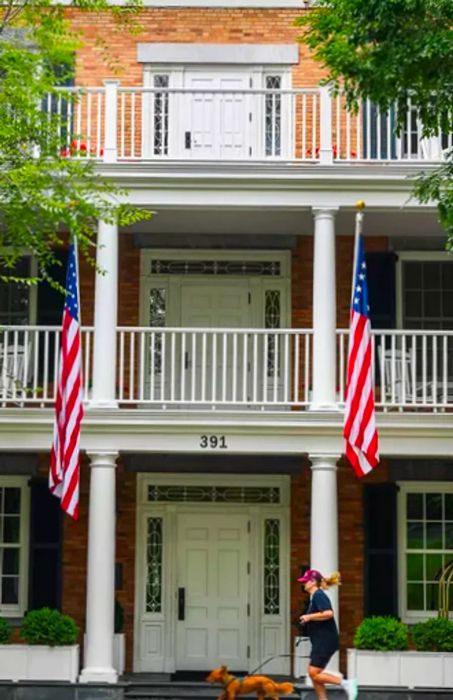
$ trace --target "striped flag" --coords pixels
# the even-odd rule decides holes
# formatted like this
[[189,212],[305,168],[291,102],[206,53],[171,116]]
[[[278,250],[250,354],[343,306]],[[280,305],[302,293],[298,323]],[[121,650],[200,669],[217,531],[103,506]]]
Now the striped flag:
[[360,229],[362,215],[361,211],[357,215],[356,258],[353,282],[354,286],[351,302],[350,328],[347,376],[344,431],[345,445],[345,454],[358,477],[364,476],[377,466],[379,461],[378,444],[378,436],[375,419],[374,393],[372,375],[372,351],[366,268],[363,239]]
[[70,244],[66,280],[66,297],[63,314],[58,382],[55,409],[55,418],[49,477],[49,487],[52,493],[60,499],[62,509],[75,519],[78,519],[79,497],[79,451],[80,431],[83,414],[81,366],[81,339],[80,334],[77,254],[76,245]]

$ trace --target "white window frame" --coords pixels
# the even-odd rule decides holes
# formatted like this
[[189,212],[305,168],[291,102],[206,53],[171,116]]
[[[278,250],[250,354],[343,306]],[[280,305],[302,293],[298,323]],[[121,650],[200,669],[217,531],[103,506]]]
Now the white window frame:
[[396,314],[397,328],[403,329],[403,263],[408,261],[419,262],[447,262],[449,261],[453,263],[451,256],[447,251],[396,251],[397,258],[396,267]]
[[29,538],[30,516],[30,499],[29,476],[0,476],[0,487],[7,488],[21,488],[21,505],[19,545],[20,549],[19,560],[19,592],[17,605],[0,605],[0,614],[5,617],[22,617],[27,609],[28,605],[29,569]]
[[398,589],[399,593],[398,600],[399,615],[403,622],[413,624],[431,617],[437,617],[437,611],[428,611],[424,610],[416,611],[408,611],[407,606],[407,592],[406,583],[407,579],[406,564],[406,555],[407,551],[406,542],[406,525],[407,521],[406,508],[406,497],[408,493],[453,493],[453,482],[400,482],[397,484],[398,488],[397,505],[397,521],[398,525],[397,534],[398,566]]

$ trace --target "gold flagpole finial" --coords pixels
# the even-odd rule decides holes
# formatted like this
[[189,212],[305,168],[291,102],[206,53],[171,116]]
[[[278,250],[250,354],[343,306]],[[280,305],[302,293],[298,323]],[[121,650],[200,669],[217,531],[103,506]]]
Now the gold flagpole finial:
[[361,211],[362,210],[364,209],[366,205],[364,201],[362,200],[358,200],[355,205],[357,209]]

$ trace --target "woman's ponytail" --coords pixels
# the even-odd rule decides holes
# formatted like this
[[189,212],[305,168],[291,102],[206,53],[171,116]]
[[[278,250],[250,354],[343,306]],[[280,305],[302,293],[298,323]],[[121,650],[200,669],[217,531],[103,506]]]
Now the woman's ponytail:
[[341,585],[341,577],[340,572],[336,571],[338,572],[333,572],[330,576],[326,577],[323,577],[321,582],[321,586],[323,589],[327,589],[335,585]]

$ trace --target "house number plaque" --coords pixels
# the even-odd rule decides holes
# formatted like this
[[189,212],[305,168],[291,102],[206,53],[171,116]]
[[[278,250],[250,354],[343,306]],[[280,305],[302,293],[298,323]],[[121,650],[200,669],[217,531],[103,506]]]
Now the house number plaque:
[[225,435],[200,435],[200,447],[203,449],[228,449],[228,446]]

